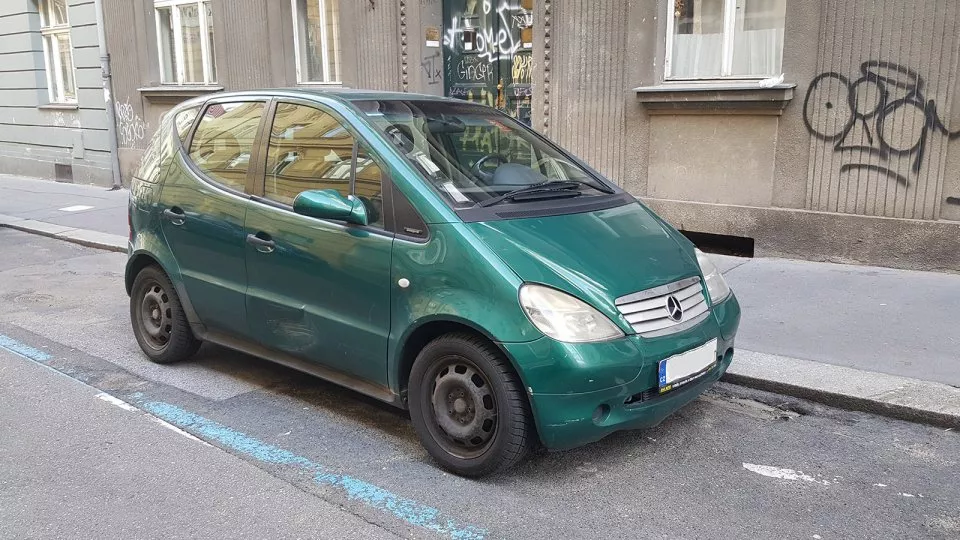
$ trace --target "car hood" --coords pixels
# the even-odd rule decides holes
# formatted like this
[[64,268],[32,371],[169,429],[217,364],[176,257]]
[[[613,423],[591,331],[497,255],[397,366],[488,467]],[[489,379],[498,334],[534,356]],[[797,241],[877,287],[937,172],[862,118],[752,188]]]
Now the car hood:
[[700,274],[692,244],[638,202],[618,207],[592,212],[543,217],[469,223],[468,227],[499,256],[523,281],[541,283],[574,294],[613,316],[613,300],[624,295]]

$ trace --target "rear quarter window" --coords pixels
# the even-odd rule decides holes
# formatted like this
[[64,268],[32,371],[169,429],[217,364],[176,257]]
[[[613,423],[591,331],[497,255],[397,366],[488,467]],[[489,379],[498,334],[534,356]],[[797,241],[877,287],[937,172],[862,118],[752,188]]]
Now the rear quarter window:
[[200,111],[200,107],[198,104],[197,106],[186,109],[177,113],[174,119],[174,126],[181,142],[186,142],[186,139],[195,120]]
[[144,152],[134,174],[136,180],[144,181],[150,183],[158,183],[160,176],[162,159],[164,155],[170,155],[165,151],[170,143],[169,128],[170,130],[170,115],[164,115],[160,121],[160,128],[156,130]]

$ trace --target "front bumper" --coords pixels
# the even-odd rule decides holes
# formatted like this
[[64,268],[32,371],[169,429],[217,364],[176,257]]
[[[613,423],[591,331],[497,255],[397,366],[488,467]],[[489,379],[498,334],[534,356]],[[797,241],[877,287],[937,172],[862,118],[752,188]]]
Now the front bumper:
[[[713,308],[713,315],[698,326],[677,334],[651,339],[632,336],[603,344],[562,344],[547,338],[526,344],[502,344],[518,365],[530,396],[531,406],[542,443],[550,450],[568,449],[596,441],[616,431],[653,427],[694,399],[722,376],[732,362],[734,341],[740,318],[740,307],[732,294],[728,299]],[[697,346],[717,338],[717,362],[709,371],[685,385],[664,394],[659,394],[657,374],[659,361]],[[631,368],[630,376],[625,376],[628,364]],[[545,346],[552,348],[549,354],[544,351]],[[550,365],[545,365],[546,358],[551,358]]]
[[[654,427],[660,423],[668,416],[693,400],[720,378],[729,366],[733,356],[733,349],[729,348],[714,367],[707,373],[677,389],[659,396],[655,387],[639,389],[644,385],[634,384],[626,385],[605,391],[562,395],[532,395],[542,442],[550,450],[560,450],[573,448],[599,440],[616,431]],[[646,399],[627,404],[626,401],[643,395]],[[599,412],[601,407],[607,407],[602,416]]]

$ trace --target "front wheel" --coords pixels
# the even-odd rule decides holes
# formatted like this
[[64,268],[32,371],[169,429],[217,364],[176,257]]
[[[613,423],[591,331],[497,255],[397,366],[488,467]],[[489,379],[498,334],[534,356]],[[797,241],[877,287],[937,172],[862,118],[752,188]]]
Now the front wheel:
[[131,288],[130,305],[131,322],[135,336],[141,348],[151,361],[163,364],[180,361],[192,356],[200,346],[200,342],[194,337],[176,292],[168,277],[157,266],[147,266],[138,273]]
[[410,374],[409,399],[412,422],[426,450],[443,467],[459,475],[477,477],[506,469],[521,460],[533,444],[534,430],[530,410],[522,385],[506,359],[492,344],[478,337],[467,334],[450,334],[438,338],[427,345],[417,357]]

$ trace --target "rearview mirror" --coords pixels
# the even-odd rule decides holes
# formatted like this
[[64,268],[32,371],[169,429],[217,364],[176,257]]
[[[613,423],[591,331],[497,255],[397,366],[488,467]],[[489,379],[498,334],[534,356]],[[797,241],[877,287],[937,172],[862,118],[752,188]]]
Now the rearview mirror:
[[368,225],[368,217],[366,209],[361,199],[352,196],[345,198],[337,191],[332,189],[312,190],[301,192],[295,199],[293,203],[293,209],[295,213],[313,218],[340,220],[359,225]]

